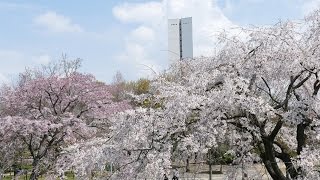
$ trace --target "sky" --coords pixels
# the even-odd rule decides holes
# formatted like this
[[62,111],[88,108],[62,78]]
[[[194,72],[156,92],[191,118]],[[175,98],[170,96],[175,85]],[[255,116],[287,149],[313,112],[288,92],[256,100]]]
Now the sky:
[[214,54],[217,43],[217,35],[223,31],[232,31],[240,27],[271,25],[275,24],[281,20],[300,19],[320,6],[320,0],[148,0],[92,0],[88,1],[70,0],[66,1],[60,0],[0,0],[0,83],[11,83],[19,72],[23,72],[26,67],[37,67],[60,59],[62,54],[67,54],[69,59],[82,58],[81,72],[94,74],[99,80],[110,83],[116,72],[120,71],[126,80],[135,80],[142,77],[151,77],[167,68],[169,64],[167,46],[167,18],[193,17],[193,28],[194,56],[209,56]]

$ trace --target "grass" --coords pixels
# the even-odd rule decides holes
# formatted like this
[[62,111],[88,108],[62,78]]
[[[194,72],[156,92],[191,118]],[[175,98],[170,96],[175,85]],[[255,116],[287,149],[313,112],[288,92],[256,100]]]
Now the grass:
[[[211,170],[212,174],[224,174],[220,171],[213,170],[212,172]],[[209,171],[202,171],[198,173],[202,174],[208,174],[211,172]]]
[[[74,175],[72,172],[66,172],[66,180],[75,180]],[[20,176],[19,175],[18,180],[26,180],[26,179],[28,180],[30,178],[30,174],[29,174],[26,176],[25,174]],[[12,175],[5,175],[3,179],[4,180],[12,180],[14,176]],[[45,178],[46,177],[43,176],[39,177],[39,180],[45,180]]]

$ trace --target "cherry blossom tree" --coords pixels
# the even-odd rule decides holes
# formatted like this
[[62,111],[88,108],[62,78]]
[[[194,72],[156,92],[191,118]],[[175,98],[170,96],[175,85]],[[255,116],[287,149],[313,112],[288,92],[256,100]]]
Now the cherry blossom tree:
[[[234,164],[242,163],[244,168],[254,162],[262,162],[270,176],[274,179],[319,179],[319,136],[320,110],[319,97],[320,81],[319,77],[320,65],[319,61],[320,55],[319,47],[320,41],[320,11],[316,11],[302,21],[296,22],[291,21],[279,23],[272,27],[260,27],[242,30],[246,34],[245,38],[231,37],[226,34],[221,34],[221,49],[217,55],[209,58],[200,58],[176,63],[164,74],[156,78],[151,85],[150,94],[144,94],[137,97],[138,102],[149,101],[149,106],[145,108],[139,108],[118,114],[111,119],[112,123],[111,130],[103,146],[90,145],[99,151],[96,156],[111,162],[116,162],[116,172],[109,177],[113,179],[127,179],[160,178],[169,171],[176,159],[189,157],[192,153],[206,153],[210,149],[227,140],[231,141],[229,153],[235,156]],[[285,172],[280,167],[279,162],[285,164]],[[87,164],[81,160],[77,162],[81,164]]]
[[9,170],[14,163],[15,159],[19,157],[19,152],[21,152],[22,148],[22,144],[20,143],[22,142],[17,139],[15,134],[11,133],[10,133],[12,126],[10,117],[6,118],[0,118],[0,125],[1,129],[0,130],[0,148],[1,146],[0,153],[0,179],[2,179],[3,175],[6,170]]
[[[1,94],[1,101],[2,107],[1,112],[6,121],[0,121],[4,125],[0,128],[6,128],[6,133],[9,138],[13,136],[21,141],[30,154],[32,160],[32,173],[30,179],[36,179],[41,175],[53,169],[60,156],[63,149],[64,148],[77,142],[85,140],[91,137],[96,136],[102,126],[107,123],[106,118],[112,114],[129,108],[129,105],[125,101],[115,102],[112,101],[113,97],[109,92],[110,86],[98,81],[91,74],[82,74],[77,71],[79,61],[65,61],[59,64],[35,71],[28,71],[20,76],[21,78],[15,87],[8,88]],[[3,148],[8,148],[5,144]]]

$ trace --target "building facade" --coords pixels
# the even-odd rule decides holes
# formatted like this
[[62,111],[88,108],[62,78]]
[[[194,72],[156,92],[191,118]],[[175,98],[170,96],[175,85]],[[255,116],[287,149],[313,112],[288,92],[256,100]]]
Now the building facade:
[[192,17],[187,17],[189,18],[173,19],[169,19],[168,22],[168,53],[169,61],[173,62],[177,60],[182,60],[188,58],[193,58],[193,45],[192,24]]

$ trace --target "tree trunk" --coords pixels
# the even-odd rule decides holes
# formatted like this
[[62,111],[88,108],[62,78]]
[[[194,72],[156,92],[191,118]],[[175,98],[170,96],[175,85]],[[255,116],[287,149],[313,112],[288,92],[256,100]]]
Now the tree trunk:
[[0,169],[0,180],[4,179],[3,178],[4,173],[3,169]]
[[266,139],[263,139],[264,149],[265,147],[265,153],[262,153],[262,158],[265,166],[271,177],[275,180],[287,180],[283,173],[280,169],[276,161],[276,159],[273,144],[268,138],[264,138]]
[[39,176],[37,172],[33,170],[32,171],[32,172],[30,176],[30,180],[38,180],[38,176]]
[[212,166],[210,162],[209,165],[209,180],[212,180]]
[[34,159],[32,165],[32,172],[30,176],[30,180],[38,180],[39,176],[39,161],[38,159]]
[[186,172],[190,172],[190,161],[189,163],[190,156],[188,156],[186,162]]
[[307,127],[311,124],[308,122],[303,122],[297,125],[297,133],[296,137],[297,141],[297,154],[300,155],[302,150],[306,143],[307,137],[304,131],[305,131],[306,127]]

